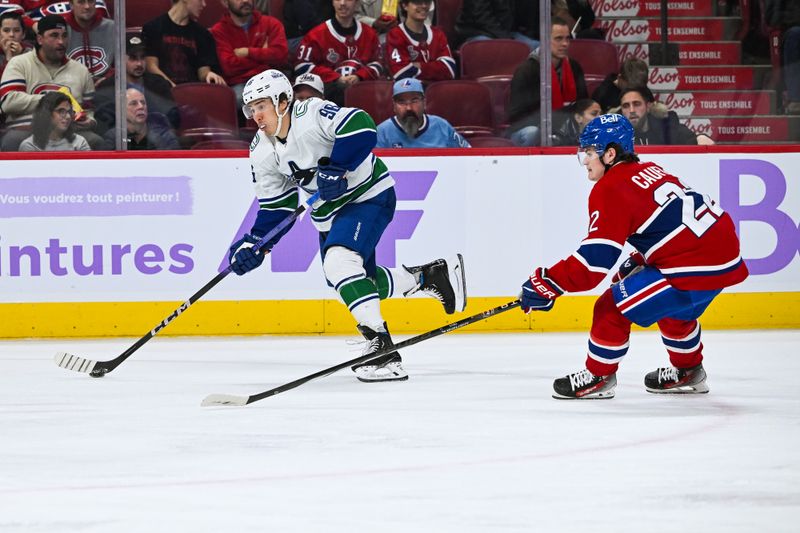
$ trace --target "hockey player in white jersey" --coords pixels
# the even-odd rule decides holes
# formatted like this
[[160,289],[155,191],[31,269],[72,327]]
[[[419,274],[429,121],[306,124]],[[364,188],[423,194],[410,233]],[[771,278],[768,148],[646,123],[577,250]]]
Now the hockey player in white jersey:
[[[366,112],[355,108],[343,108],[317,97],[294,103],[292,86],[284,75],[276,70],[267,70],[249,79],[243,90],[244,114],[255,120],[259,129],[250,146],[250,159],[260,208],[251,231],[231,247],[230,260],[233,271],[240,276],[258,267],[266,254],[290,228],[284,230],[269,242],[260,254],[252,246],[317,190],[322,200],[313,205],[310,217],[320,233],[320,245],[325,276],[358,323],[358,329],[367,341],[364,355],[394,346],[380,310],[380,300],[397,295],[407,296],[421,291],[440,300],[448,314],[465,309],[466,291],[462,257],[439,259],[425,265],[390,269],[376,264],[375,250],[381,236],[394,214],[396,201],[394,182],[385,164],[371,152],[377,140],[375,123]],[[394,352],[352,368],[358,379],[365,382],[406,380],[408,376],[402,366],[400,353]]]

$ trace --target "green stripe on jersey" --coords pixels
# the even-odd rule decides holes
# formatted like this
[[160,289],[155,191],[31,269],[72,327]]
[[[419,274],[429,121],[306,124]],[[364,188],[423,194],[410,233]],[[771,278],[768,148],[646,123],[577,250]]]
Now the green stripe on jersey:
[[347,136],[358,131],[367,130],[376,131],[376,126],[373,119],[367,113],[362,110],[358,110],[347,119],[339,125],[335,132],[337,137]]
[[259,205],[261,209],[278,210],[295,210],[299,204],[299,196],[297,191],[295,188],[291,193],[273,200],[259,200]]
[[371,178],[349,193],[339,198],[324,203],[312,212],[312,219],[317,220],[324,220],[332,213],[339,210],[343,206],[355,200],[371,189],[382,177],[388,176],[388,168],[382,160],[376,157]]

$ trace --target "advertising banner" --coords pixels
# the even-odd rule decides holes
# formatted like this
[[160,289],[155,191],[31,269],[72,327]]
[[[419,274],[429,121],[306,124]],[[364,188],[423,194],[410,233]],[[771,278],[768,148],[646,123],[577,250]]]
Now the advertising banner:
[[[228,247],[249,228],[257,210],[247,158],[193,159],[188,156],[180,159],[6,161],[0,183],[0,303],[179,301],[186,298],[227,265]],[[549,265],[575,251],[589,224],[586,204],[591,185],[573,155],[394,157],[385,159],[397,182],[398,209],[380,244],[377,259],[383,265],[417,264],[457,252],[464,253],[470,294],[477,297],[514,296],[521,281],[537,265]],[[700,192],[711,195],[733,216],[742,240],[742,253],[753,275],[731,292],[792,292],[800,290],[800,262],[797,257],[800,240],[800,154],[794,153],[644,154]],[[320,264],[317,233],[307,218],[300,221],[275,248],[260,269],[244,277],[231,275],[206,296],[205,300],[332,299],[336,296],[326,285]]]

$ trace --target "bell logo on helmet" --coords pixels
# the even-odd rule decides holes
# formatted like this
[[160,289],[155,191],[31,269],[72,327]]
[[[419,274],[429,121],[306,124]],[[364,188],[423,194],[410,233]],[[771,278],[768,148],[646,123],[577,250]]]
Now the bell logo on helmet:
[[605,114],[607,115],[603,115],[599,116],[601,123],[605,124],[610,123],[614,123],[618,122],[620,115],[614,114]]

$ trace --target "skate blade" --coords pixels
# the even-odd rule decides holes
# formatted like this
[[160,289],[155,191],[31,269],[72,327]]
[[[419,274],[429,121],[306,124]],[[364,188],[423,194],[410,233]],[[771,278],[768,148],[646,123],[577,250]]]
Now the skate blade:
[[466,280],[464,267],[463,256],[459,253],[447,260],[448,272],[455,297],[455,312],[462,312],[466,309],[467,299]]
[[381,382],[402,381],[407,381],[409,377],[408,375],[398,377],[390,377],[388,376],[384,378],[370,379],[366,379],[359,376],[356,376],[359,381],[365,383],[377,383]]
[[565,396],[557,393],[552,393],[552,398],[559,400],[605,400],[612,399],[616,396],[614,391],[609,391],[607,392],[592,394],[580,397]]
[[647,392],[655,394],[681,394],[685,395],[692,394],[707,394],[709,391],[709,387],[704,383],[688,386],[677,387],[669,389],[654,389],[646,387]]

